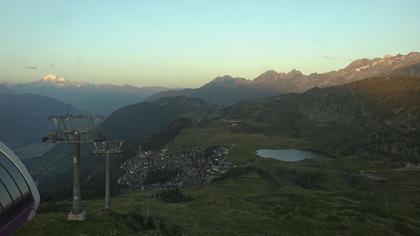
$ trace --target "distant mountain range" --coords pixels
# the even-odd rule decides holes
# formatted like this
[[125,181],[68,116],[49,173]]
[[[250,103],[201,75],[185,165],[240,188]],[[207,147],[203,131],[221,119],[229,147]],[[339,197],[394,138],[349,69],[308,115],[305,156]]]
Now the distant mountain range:
[[303,92],[315,87],[326,87],[338,85],[366,78],[389,75],[408,76],[420,76],[420,53],[416,52],[412,52],[406,55],[386,56],[382,58],[366,59],[360,59],[351,63],[346,67],[337,71],[333,71],[321,74],[315,73],[309,75],[305,75],[297,70],[293,70],[288,73],[281,73],[271,70],[264,73],[252,80],[248,80],[243,78],[234,78],[230,76],[219,77],[197,89],[168,90],[156,94],[147,99],[149,102],[161,97],[185,96],[197,97],[216,104],[232,104],[239,101],[254,98],[271,96],[284,93],[297,92]]
[[39,95],[32,94],[4,93],[0,93],[0,140],[5,143],[12,146],[20,144],[37,139],[41,142],[41,138],[47,135],[53,128],[52,122],[48,120],[48,116],[60,114],[64,114],[68,111],[77,114],[82,112],[77,109],[54,99]]
[[[72,82],[62,77],[53,75],[47,75],[39,81],[11,86],[0,85],[0,94],[2,114],[0,115],[1,127],[0,138],[8,144],[18,144],[46,134],[51,127],[47,119],[48,115],[65,113],[70,103],[73,113],[87,112],[107,115],[111,114],[101,127],[107,136],[124,139],[138,137],[153,133],[168,125],[174,120],[181,117],[196,119],[206,117],[217,114],[217,104],[226,105],[249,99],[268,97],[291,92],[303,92],[315,87],[326,87],[343,84],[369,77],[387,76],[420,77],[420,53],[413,52],[406,55],[387,56],[382,58],[356,60],[343,69],[326,73],[305,75],[295,69],[287,73],[279,73],[275,71],[268,71],[252,80],[227,76],[219,77],[197,89],[185,89],[164,91],[165,88],[157,87],[137,88],[132,86],[98,85],[82,82]],[[149,96],[146,102],[141,102]]]
[[306,75],[297,70],[293,70],[287,73],[280,73],[273,70],[265,72],[252,80],[241,78],[235,78],[227,75],[219,77],[196,89],[185,89],[171,90],[161,87],[146,87],[140,88],[128,85],[119,86],[108,84],[95,84],[84,82],[72,82],[63,77],[50,74],[45,76],[39,81],[8,86],[0,83],[0,93],[28,93],[48,96],[86,111],[107,116],[117,109],[127,105],[134,104],[145,100],[150,101],[163,97],[186,96],[200,98],[211,103],[225,105],[248,99],[271,96],[284,93],[297,92],[303,92],[315,87],[326,87],[343,84],[365,78],[388,75],[409,76],[420,76],[420,53],[412,52],[406,55],[387,56],[380,58],[356,60],[343,69],[320,74],[316,73]]
[[[315,74],[305,75],[295,69],[287,73],[279,73],[275,71],[267,71],[253,80],[225,76],[219,77],[197,89],[191,89],[171,90],[158,93],[152,96],[144,102],[122,108],[111,114],[105,121],[102,127],[106,134],[112,137],[125,139],[139,137],[159,130],[173,120],[180,117],[187,117],[192,114],[202,118],[216,111],[216,107],[209,104],[216,104],[226,105],[233,104],[239,101],[273,96],[293,92],[301,93],[315,87],[327,87],[340,85],[366,78],[384,76],[420,76],[420,53],[413,53],[406,55],[387,56],[382,58],[356,60],[343,69],[322,74]],[[284,122],[285,126],[290,128],[288,122]],[[283,106],[278,109],[285,111]],[[281,127],[282,123],[277,125]]]
[[[47,96],[72,105],[80,109],[102,115],[108,115],[118,108],[131,104],[137,103],[154,94],[165,90],[167,89],[160,87],[148,87],[138,88],[133,86],[127,85],[120,86],[108,84],[95,84],[84,82],[72,82],[63,77],[50,74],[45,76],[39,81],[15,85],[10,88],[19,93],[26,93],[37,94]],[[0,93],[2,89],[0,85]]]

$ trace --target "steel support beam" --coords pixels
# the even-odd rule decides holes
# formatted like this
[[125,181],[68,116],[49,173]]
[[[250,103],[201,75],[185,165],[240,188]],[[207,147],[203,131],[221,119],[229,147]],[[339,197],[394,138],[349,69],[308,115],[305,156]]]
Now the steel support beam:
[[74,132],[74,142],[75,140],[74,146],[73,169],[73,200],[72,209],[68,216],[68,220],[71,221],[82,221],[86,220],[87,216],[84,210],[82,209],[81,204],[81,198],[80,175],[80,135],[78,131]]
[[109,152],[107,152],[106,155],[106,176],[105,193],[105,209],[110,209],[111,207],[111,201],[110,203],[111,196],[110,171],[110,159]]

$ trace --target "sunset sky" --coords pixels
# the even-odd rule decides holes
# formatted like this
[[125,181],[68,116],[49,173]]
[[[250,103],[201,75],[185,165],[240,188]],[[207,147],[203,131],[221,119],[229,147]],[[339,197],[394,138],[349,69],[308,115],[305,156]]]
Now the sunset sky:
[[87,81],[97,83],[132,84],[138,86],[160,85],[168,87],[196,87],[220,75],[228,74],[236,77],[253,78],[269,69],[285,72],[295,68],[305,73],[322,72],[338,69],[359,58],[381,57],[387,54],[407,53],[420,50],[420,1],[416,0],[304,1],[233,0],[191,1],[180,0],[172,1],[155,0],[151,1],[57,0],[0,0],[0,80],[15,83],[37,80],[50,73],[62,76],[73,81]]

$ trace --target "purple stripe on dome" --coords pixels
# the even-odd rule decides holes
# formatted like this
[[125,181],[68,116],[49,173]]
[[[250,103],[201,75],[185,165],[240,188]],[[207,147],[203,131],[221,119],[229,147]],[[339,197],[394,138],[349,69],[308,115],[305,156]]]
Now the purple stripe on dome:
[[14,231],[24,224],[25,224],[28,219],[30,213],[33,208],[34,204],[32,203],[25,208],[18,214],[16,216],[9,220],[9,222],[5,224],[1,229],[0,227],[0,235],[3,236],[8,236],[12,235]]

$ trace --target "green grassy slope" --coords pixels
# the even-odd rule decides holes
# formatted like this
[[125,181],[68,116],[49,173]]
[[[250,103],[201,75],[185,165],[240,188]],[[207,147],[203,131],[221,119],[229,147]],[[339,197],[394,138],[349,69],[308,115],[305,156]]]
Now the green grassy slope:
[[[269,137],[259,133],[248,134],[231,130],[229,123],[220,122],[184,130],[167,146],[173,151],[183,146],[219,144],[236,144],[231,157],[239,167],[223,175],[204,188],[199,186],[182,188],[181,192],[192,200],[183,202],[169,203],[155,198],[153,191],[140,191],[127,190],[113,198],[113,213],[102,212],[103,199],[84,201],[89,217],[88,222],[74,223],[66,221],[67,212],[70,208],[69,202],[61,202],[51,205],[44,203],[40,212],[35,219],[18,232],[17,235],[176,235],[181,232],[185,235],[416,235],[420,229],[420,171],[399,170],[405,163],[361,159],[355,156],[341,156],[324,160],[310,160],[292,163],[286,163],[274,160],[257,158],[255,151],[260,148],[272,148],[284,146],[318,149],[316,145],[302,140],[279,137]],[[359,175],[362,171],[386,179],[377,180]],[[153,220],[153,224],[146,223],[149,215]]]

